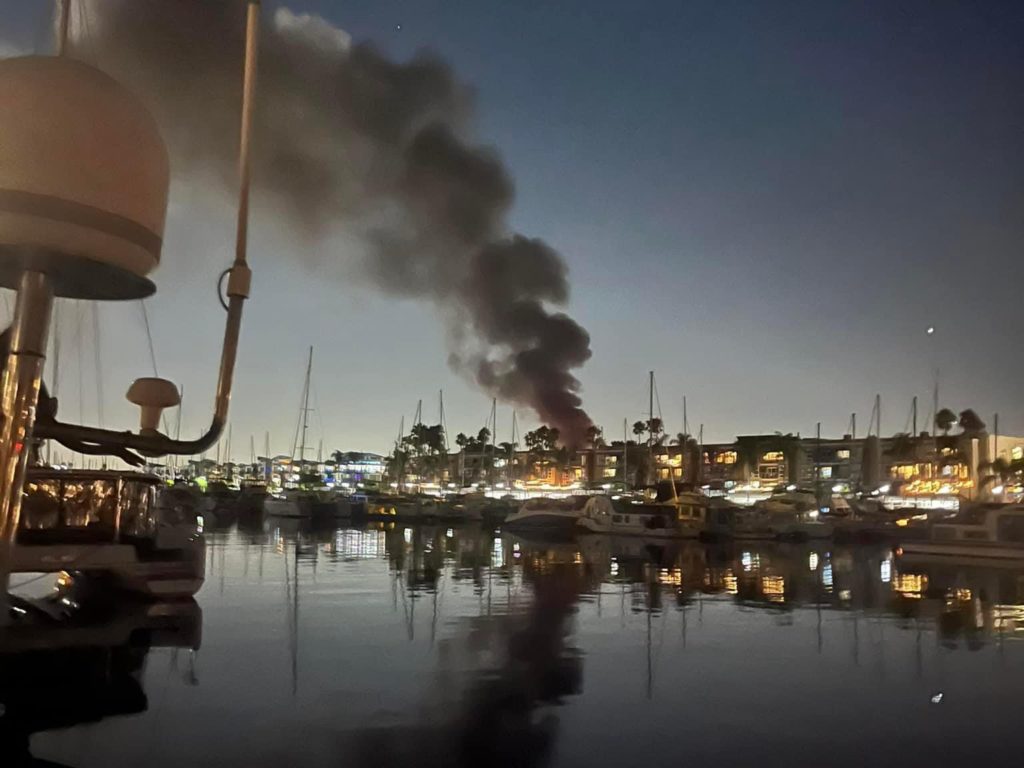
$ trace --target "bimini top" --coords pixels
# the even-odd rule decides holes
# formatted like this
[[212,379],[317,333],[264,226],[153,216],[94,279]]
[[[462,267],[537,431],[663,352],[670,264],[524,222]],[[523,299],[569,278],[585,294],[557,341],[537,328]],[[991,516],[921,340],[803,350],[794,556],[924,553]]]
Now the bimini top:
[[158,265],[161,253],[169,179],[168,155],[154,118],[134,95],[111,77],[89,65],[64,57],[29,56],[0,60],[0,286],[15,288],[20,274],[26,268],[49,273],[57,296],[98,300],[142,298],[155,291],[147,275]]

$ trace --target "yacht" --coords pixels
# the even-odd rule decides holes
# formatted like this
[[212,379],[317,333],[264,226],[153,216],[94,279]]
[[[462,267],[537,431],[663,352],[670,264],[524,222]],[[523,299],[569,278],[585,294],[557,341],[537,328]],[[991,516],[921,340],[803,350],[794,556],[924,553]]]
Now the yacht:
[[156,476],[128,471],[30,468],[26,479],[21,517],[11,564],[11,572],[76,572],[85,577],[101,577],[120,589],[159,599],[191,597],[201,588],[205,575],[205,555],[201,520],[191,494],[167,492],[157,494],[162,482]]
[[627,504],[617,507],[608,496],[593,496],[587,500],[577,524],[581,530],[593,533],[639,536],[650,538],[679,538],[683,537],[696,538],[699,534],[699,529],[693,526],[682,524],[683,519],[681,511],[671,505],[657,505]]
[[752,507],[770,513],[783,513],[796,512],[801,513],[817,511],[818,507],[817,496],[813,490],[801,488],[791,484],[776,487],[768,498],[757,501]]
[[536,498],[528,500],[516,511],[505,518],[502,527],[511,530],[538,530],[568,533],[574,532],[590,497],[586,496],[574,496],[567,499]]
[[731,506],[713,506],[708,513],[705,534],[708,538],[761,540],[766,539],[815,539],[830,538],[834,532],[833,524],[818,519],[816,509],[809,512],[783,511],[772,511],[756,506],[752,508],[743,508]]
[[928,527],[926,539],[902,541],[897,551],[903,558],[942,559],[951,559],[955,558],[1014,561],[1024,561],[1024,504],[1005,505],[985,504],[966,509],[951,519],[933,523]]

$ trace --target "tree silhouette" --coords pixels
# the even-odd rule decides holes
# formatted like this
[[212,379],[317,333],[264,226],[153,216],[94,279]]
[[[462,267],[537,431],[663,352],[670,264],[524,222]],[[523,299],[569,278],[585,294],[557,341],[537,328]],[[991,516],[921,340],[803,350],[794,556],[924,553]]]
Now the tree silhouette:
[[957,416],[953,411],[947,408],[943,408],[937,412],[935,418],[936,426],[940,429],[942,429],[944,434],[948,434],[949,430],[957,423]]
[[972,409],[966,409],[960,413],[959,421],[959,425],[965,434],[976,434],[982,432],[986,426],[985,424]]

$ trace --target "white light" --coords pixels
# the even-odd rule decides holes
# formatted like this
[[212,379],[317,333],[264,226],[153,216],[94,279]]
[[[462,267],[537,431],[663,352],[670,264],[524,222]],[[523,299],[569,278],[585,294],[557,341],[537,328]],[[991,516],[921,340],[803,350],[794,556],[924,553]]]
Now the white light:
[[996,495],[1001,495],[1004,491],[1004,487],[1003,485],[999,485],[992,488],[992,493]]
[[882,561],[880,565],[880,578],[883,583],[891,583],[892,567],[892,561],[891,557]]
[[807,512],[808,517],[812,519],[817,519],[819,515],[819,511],[817,510],[811,510]]
[[925,332],[929,335],[933,335],[935,331],[935,327],[933,326],[929,326]]
[[810,552],[808,560],[808,566],[810,571],[816,571],[819,563],[819,555],[815,552]]
[[938,704],[942,702],[944,695],[942,692],[939,692],[930,697],[930,701],[934,704]]
[[789,484],[791,485],[787,485],[786,490],[789,491],[795,491],[797,487],[795,484]]
[[832,492],[835,493],[839,493],[843,490],[843,486],[841,485],[834,485],[832,488]]
[[449,528],[446,532],[446,537],[451,539],[454,535],[453,529]]
[[403,533],[403,536],[405,543],[411,543],[412,539],[412,528],[406,528]]
[[890,484],[884,484],[878,489],[880,493],[885,494],[889,493],[891,489],[891,488]]

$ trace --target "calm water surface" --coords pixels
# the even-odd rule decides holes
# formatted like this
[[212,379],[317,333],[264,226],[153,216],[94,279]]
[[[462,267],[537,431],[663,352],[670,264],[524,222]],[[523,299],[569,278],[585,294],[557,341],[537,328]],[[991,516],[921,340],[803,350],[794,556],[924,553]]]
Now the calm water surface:
[[161,647],[159,635],[113,641],[90,685],[89,704],[69,702],[60,718],[36,723],[28,744],[34,758],[74,766],[639,765],[910,765],[1019,764],[1018,737],[1024,706],[1024,570],[909,564],[892,558],[886,546],[843,548],[750,544],[733,548],[595,537],[569,542],[531,541],[476,528],[418,527],[301,531],[268,524],[259,530],[208,533],[208,574],[190,630],[198,649]]

